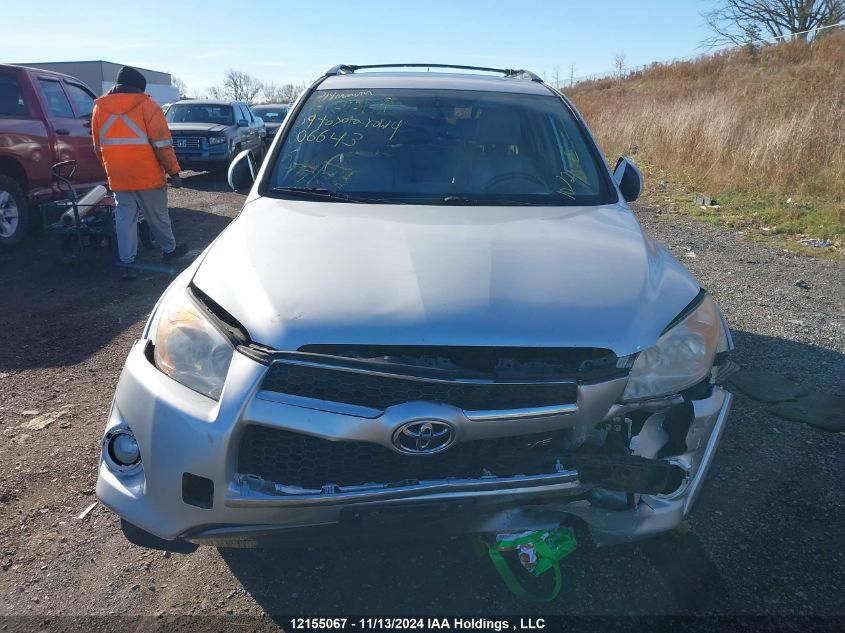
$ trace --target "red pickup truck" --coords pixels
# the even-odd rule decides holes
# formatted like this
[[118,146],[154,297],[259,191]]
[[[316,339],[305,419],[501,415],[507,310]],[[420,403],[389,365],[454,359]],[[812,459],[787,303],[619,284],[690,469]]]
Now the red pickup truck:
[[80,80],[68,75],[21,66],[0,65],[0,250],[9,249],[22,241],[31,225],[37,218],[37,205],[64,197],[54,185],[50,167],[57,162],[73,159],[78,163],[74,184],[80,194],[98,184],[106,184],[105,172],[94,151],[90,128],[93,103],[96,97]]

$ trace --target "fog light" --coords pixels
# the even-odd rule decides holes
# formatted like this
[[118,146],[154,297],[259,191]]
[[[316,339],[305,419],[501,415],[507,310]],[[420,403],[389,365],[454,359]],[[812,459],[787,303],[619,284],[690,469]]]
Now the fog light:
[[108,434],[106,441],[106,447],[108,456],[115,465],[120,468],[127,468],[137,465],[140,461],[140,451],[137,442],[132,433],[129,429],[118,429]]

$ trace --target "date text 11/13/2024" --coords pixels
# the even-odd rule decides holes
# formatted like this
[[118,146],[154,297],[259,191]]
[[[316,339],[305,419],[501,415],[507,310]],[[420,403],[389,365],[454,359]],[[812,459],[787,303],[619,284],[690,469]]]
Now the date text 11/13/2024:
[[339,617],[320,618],[316,617],[299,617],[289,619],[292,630],[337,630],[350,629],[373,630],[453,630],[476,631],[539,630],[545,629],[546,621],[542,618],[519,618],[516,622],[505,620],[498,620],[482,618],[440,618],[436,617],[418,618],[365,617],[355,619]]

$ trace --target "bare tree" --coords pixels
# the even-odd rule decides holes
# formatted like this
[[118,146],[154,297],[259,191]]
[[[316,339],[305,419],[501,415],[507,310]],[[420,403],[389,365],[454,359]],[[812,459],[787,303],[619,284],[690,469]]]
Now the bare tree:
[[619,52],[614,55],[614,68],[616,73],[617,79],[620,84],[624,78],[625,74],[626,62],[626,56],[624,52]]
[[714,35],[703,42],[705,45],[712,46],[728,43],[753,46],[761,34],[779,39],[794,37],[809,39],[807,31],[837,24],[845,20],[845,0],[721,0],[714,9],[702,14]]
[[180,99],[186,98],[188,93],[186,83],[180,78],[175,76],[171,76],[171,84],[177,89],[179,93]]
[[261,93],[262,101],[266,103],[292,103],[307,86],[304,84],[294,84],[290,83],[279,85],[272,82],[264,85]]
[[261,91],[263,87],[262,83],[256,78],[244,72],[236,70],[230,69],[226,73],[223,85],[211,87],[208,92],[214,99],[226,99],[240,101],[245,101],[250,104]]

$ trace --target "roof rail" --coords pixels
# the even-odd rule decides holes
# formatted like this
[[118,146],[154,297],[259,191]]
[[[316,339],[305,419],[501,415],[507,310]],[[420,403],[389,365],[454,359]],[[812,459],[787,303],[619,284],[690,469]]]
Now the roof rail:
[[325,72],[326,76],[332,76],[342,74],[351,74],[359,70],[369,69],[392,68],[440,68],[483,71],[503,74],[507,78],[527,79],[536,82],[543,83],[543,80],[537,75],[530,71],[519,69],[506,69],[461,65],[444,64],[404,63],[398,64],[349,65],[344,64],[338,65]]

